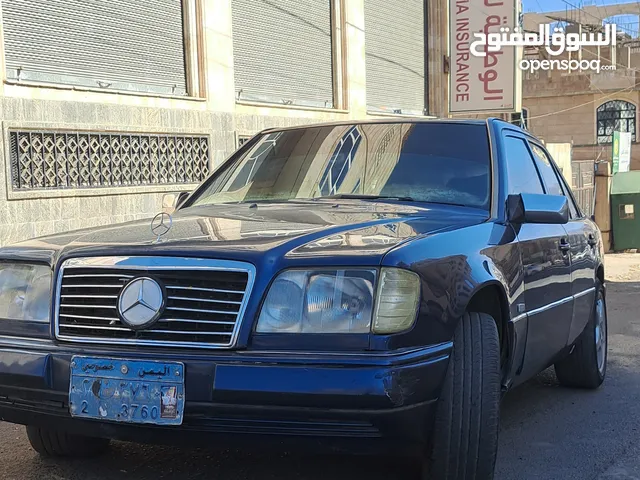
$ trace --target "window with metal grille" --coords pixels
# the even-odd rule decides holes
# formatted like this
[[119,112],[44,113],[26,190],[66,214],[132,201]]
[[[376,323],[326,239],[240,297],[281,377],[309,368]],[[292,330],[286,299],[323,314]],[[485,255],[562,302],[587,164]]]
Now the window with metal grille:
[[600,105],[597,109],[597,144],[608,144],[612,143],[613,132],[618,131],[631,133],[632,142],[636,142],[636,106],[632,103],[620,100],[613,100]]
[[182,0],[121,0],[99,1],[73,0],[2,0],[2,18],[7,79],[82,86],[112,90],[122,90],[177,95],[187,95]]
[[510,123],[518,126],[528,131],[528,109],[523,107],[520,112],[511,113],[511,118]]
[[237,147],[238,149],[248,142],[252,137],[249,135],[237,135]]
[[200,183],[209,173],[209,138],[205,136],[136,134],[132,133],[113,133],[62,131],[24,131],[10,130],[10,159],[12,186],[14,190],[117,187],[124,186],[191,183]]

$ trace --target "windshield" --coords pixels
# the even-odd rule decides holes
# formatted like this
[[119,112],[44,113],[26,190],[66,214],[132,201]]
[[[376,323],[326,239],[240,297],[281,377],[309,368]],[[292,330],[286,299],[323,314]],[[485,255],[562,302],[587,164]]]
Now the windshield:
[[490,196],[490,162],[487,130],[483,124],[435,123],[402,123],[323,126],[289,130],[265,135],[246,153],[217,172],[196,195],[191,206],[235,202],[284,201],[333,197],[407,200],[462,205],[488,209]]

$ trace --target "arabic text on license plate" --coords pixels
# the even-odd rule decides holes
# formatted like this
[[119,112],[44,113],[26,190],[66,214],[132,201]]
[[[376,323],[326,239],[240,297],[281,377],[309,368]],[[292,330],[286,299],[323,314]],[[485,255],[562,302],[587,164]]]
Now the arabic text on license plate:
[[164,425],[181,425],[184,408],[184,364],[175,362],[140,361],[74,356],[71,363],[71,381],[69,399],[71,416],[120,422],[141,423]]

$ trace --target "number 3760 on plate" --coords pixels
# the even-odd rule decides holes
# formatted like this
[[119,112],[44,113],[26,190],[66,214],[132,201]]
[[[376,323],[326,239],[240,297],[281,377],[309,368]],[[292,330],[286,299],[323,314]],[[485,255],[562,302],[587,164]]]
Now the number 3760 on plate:
[[175,362],[153,362],[74,356],[71,362],[71,382],[69,396],[70,412],[72,416],[120,422],[165,425],[178,425],[182,423],[184,408],[184,364]]

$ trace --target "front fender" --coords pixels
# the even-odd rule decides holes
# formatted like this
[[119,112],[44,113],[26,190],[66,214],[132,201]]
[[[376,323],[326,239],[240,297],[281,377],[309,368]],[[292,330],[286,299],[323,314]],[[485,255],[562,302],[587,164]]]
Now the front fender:
[[395,348],[420,345],[425,346],[451,341],[458,322],[474,295],[488,285],[497,285],[504,294],[510,318],[517,315],[517,304],[523,292],[520,252],[515,233],[510,226],[487,222],[482,224],[424,237],[395,248],[383,258],[383,265],[407,268],[417,273],[421,280],[421,299],[418,317],[413,329],[406,333],[374,338],[374,349]]

